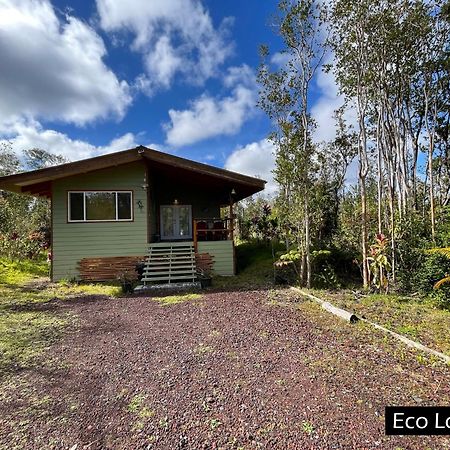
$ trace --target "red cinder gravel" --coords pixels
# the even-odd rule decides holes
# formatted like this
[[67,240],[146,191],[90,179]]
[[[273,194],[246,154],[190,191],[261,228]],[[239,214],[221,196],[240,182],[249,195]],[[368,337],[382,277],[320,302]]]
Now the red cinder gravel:
[[[207,293],[200,299],[164,306],[146,297],[111,299],[88,297],[57,303],[57,310],[69,311],[78,317],[76,326],[46,353],[46,363],[41,367],[22,372],[5,381],[0,407],[0,449],[54,449],[278,449],[450,449],[449,439],[444,437],[384,437],[384,405],[450,405],[449,369],[440,364],[430,365],[400,344],[391,341],[362,325],[347,325],[308,303],[299,306],[282,294],[260,290],[228,293]],[[280,299],[287,304],[276,303]]]

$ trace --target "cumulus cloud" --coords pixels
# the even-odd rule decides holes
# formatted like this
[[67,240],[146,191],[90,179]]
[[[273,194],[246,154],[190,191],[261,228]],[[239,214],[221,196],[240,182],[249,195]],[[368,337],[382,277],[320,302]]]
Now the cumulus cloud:
[[223,81],[225,86],[229,88],[235,86],[239,84],[246,86],[250,88],[256,88],[256,84],[255,73],[248,65],[244,64],[240,66],[235,66],[229,67],[224,77]]
[[66,16],[66,20],[59,20],[49,0],[1,0],[0,5],[0,59],[1,63],[0,78],[0,124],[26,118],[64,121],[81,125],[98,118],[105,118],[111,116],[122,117],[131,100],[127,83],[119,80],[103,61],[106,51],[103,41],[89,25],[71,16]]
[[261,178],[267,181],[264,194],[271,196],[275,194],[277,190],[277,186],[274,180],[272,171],[275,167],[275,149],[272,143],[266,139],[260,141],[251,143],[243,147],[237,148],[234,152],[230,154],[225,163],[224,167],[229,170],[244,174]]
[[[316,120],[317,127],[314,133],[314,139],[316,142],[329,141],[336,137],[336,130],[334,116],[336,110],[344,104],[344,96],[339,94],[337,84],[334,76],[332,72],[327,73],[323,71],[319,71],[316,78],[316,84],[319,90],[318,97],[315,101],[311,109],[311,116]],[[356,125],[355,109],[349,108],[344,112],[344,117],[349,125]]]
[[168,88],[176,74],[181,73],[189,82],[201,84],[208,78],[217,74],[217,69],[232,52],[232,45],[226,41],[230,19],[225,19],[219,27],[215,29],[210,15],[199,0],[96,0],[101,26],[106,32],[131,32],[135,37],[131,48],[143,54],[148,80],[145,92],[152,93],[155,89]]
[[277,53],[273,54],[270,60],[271,63],[278,67],[283,67],[287,66],[288,63],[291,58],[292,57],[288,54],[290,53],[275,52]]
[[163,36],[156,42],[154,51],[147,54],[145,59],[145,63],[148,73],[152,74],[153,81],[159,85],[166,88],[170,87],[173,78],[176,72],[182,68],[183,63],[183,59],[172,46],[168,36]]
[[230,68],[224,78],[224,85],[232,89],[231,95],[223,97],[214,97],[204,94],[190,103],[190,107],[185,110],[169,110],[170,123],[166,124],[167,143],[176,147],[187,145],[220,135],[233,135],[240,131],[243,124],[254,112],[256,101],[256,91],[254,81],[254,75],[249,67],[245,66]]
[[54,154],[62,155],[70,161],[78,160],[135,147],[137,146],[136,137],[133,133],[127,133],[114,139],[108,144],[104,146],[95,146],[83,140],[72,139],[66,134],[50,129],[44,129],[38,122],[32,123],[16,123],[8,136],[0,140],[0,144],[10,142],[15,152],[19,154],[24,150],[32,148],[40,148]]

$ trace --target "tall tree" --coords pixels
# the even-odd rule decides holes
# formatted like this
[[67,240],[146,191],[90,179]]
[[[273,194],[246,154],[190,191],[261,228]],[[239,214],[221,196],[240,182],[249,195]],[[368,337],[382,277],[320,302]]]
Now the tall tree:
[[278,15],[275,20],[275,27],[283,42],[282,53],[287,61],[285,66],[274,70],[270,67],[268,60],[270,55],[268,47],[261,48],[262,62],[258,76],[261,87],[259,104],[275,124],[275,130],[270,137],[277,148],[275,178],[280,185],[279,208],[283,213],[285,228],[294,232],[294,239],[302,254],[301,273],[301,282],[305,282],[307,286],[311,285],[312,266],[311,261],[311,208],[312,188],[316,171],[316,162],[315,155],[317,148],[313,143],[311,135],[314,125],[310,112],[309,99],[313,77],[321,66],[326,51],[324,39],[321,28],[323,24],[323,12],[321,4],[313,0],[281,0],[278,5]]
[[366,288],[369,284],[369,272],[367,260],[368,254],[368,228],[366,182],[369,169],[368,150],[368,137],[367,122],[370,94],[368,87],[370,72],[369,67],[370,43],[367,37],[372,26],[370,12],[371,4],[370,0],[363,0],[356,2],[349,0],[338,0],[332,4],[331,22],[333,26],[333,33],[332,46],[335,56],[335,75],[342,91],[350,101],[354,101],[357,113],[358,133],[358,174],[361,203],[361,238],[363,283]]

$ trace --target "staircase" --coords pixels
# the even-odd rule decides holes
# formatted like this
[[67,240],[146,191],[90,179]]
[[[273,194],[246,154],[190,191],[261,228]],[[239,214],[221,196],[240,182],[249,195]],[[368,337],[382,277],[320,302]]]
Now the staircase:
[[196,266],[194,245],[193,242],[169,242],[167,243],[160,243],[150,244],[149,249],[149,254],[147,259],[145,265],[142,281],[144,285],[153,282],[164,282],[169,283],[181,281],[196,281]]

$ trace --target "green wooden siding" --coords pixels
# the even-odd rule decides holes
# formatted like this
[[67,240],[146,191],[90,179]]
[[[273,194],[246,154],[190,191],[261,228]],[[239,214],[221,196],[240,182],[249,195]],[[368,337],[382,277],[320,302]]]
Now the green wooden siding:
[[[146,165],[138,162],[85,174],[54,181],[53,186],[53,279],[72,278],[78,276],[77,264],[82,258],[116,256],[134,256],[145,255],[147,248],[147,192],[142,187],[145,183]],[[126,222],[67,223],[67,192],[73,190],[133,190],[133,208],[134,222]],[[137,206],[138,200],[144,205],[142,209]]]
[[214,257],[214,265],[213,269],[216,274],[224,276],[229,276],[234,275],[234,256],[233,241],[229,240],[225,241],[202,241],[198,242],[198,253],[208,253]]

